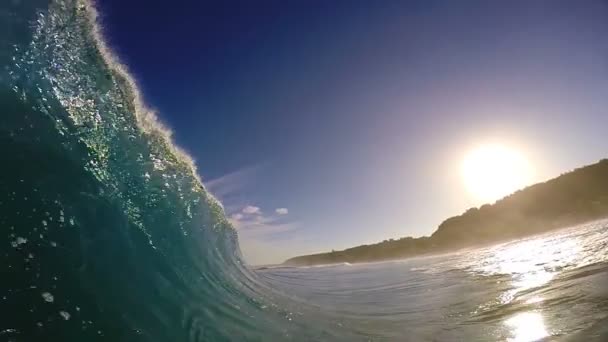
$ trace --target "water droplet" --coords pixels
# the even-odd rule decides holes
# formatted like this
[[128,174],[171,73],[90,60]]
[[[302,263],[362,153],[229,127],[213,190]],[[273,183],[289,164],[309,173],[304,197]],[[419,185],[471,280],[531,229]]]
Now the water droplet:
[[60,311],[59,313],[65,320],[69,320],[71,316],[70,315],[68,312],[64,311]]
[[48,292],[44,292],[43,294],[42,292],[42,296],[45,301],[51,303],[54,301],[54,298],[52,294]]
[[22,237],[17,237],[17,239],[15,241],[11,242],[11,245],[14,247],[18,247],[19,245],[27,243],[27,239]]

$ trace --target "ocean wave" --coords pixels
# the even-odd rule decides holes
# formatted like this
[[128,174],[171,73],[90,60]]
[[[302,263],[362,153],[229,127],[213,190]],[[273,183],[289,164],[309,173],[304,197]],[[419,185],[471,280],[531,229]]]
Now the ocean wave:
[[298,336],[316,336],[330,333],[321,328],[307,331],[295,315],[306,315],[307,310],[263,282],[245,266],[240,253],[237,233],[226,218],[221,204],[203,186],[192,158],[172,142],[171,133],[145,103],[133,77],[105,43],[94,6],[87,0],[58,0],[54,1],[4,2],[0,5],[0,14],[11,28],[0,33],[1,46],[8,48],[0,74],[0,102],[3,112],[0,122],[0,144],[3,148],[0,208],[2,226],[10,227],[1,251],[6,258],[0,292],[3,296],[3,312],[13,314],[2,322],[1,331],[20,340],[51,340],[174,341],[288,339]]

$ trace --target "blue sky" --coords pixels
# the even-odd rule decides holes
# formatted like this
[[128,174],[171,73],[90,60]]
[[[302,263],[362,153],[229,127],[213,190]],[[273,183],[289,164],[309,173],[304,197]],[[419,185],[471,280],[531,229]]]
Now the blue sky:
[[239,231],[243,252],[250,263],[273,263],[294,255],[336,249],[410,235],[430,235],[442,220],[478,203],[468,197],[458,174],[459,164],[468,150],[482,143],[500,142],[523,152],[536,170],[535,180],[548,179],[579,166],[595,162],[608,154],[608,110],[608,3],[600,1],[218,1],[185,1],[168,6],[166,2],[144,1],[100,0],[101,20],[110,43],[138,80],[148,104],[158,109],[160,118],[173,129],[176,142],[194,157],[206,186],[221,199]]

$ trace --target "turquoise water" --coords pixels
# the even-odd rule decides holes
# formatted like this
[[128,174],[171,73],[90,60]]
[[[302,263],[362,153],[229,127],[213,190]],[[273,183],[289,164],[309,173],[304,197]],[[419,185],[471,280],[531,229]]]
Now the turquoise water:
[[608,239],[606,222],[599,222],[486,249],[464,251],[445,256],[369,265],[340,265],[311,268],[270,268],[250,270],[241,259],[237,234],[225,218],[221,204],[205,191],[189,158],[171,143],[170,136],[145,106],[132,79],[106,48],[95,24],[95,12],[86,0],[8,0],[0,2],[0,224],[1,230],[0,341],[371,341],[474,341],[499,340],[530,341],[544,339],[607,340],[608,307]]

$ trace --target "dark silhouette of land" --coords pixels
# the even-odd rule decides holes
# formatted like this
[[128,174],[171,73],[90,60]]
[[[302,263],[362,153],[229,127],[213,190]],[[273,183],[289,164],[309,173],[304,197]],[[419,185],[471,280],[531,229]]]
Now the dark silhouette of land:
[[289,259],[283,264],[299,266],[348,262],[350,263],[379,261],[404,258],[418,255],[445,252],[462,248],[505,241],[552,230],[606,217],[608,216],[608,159],[604,159],[595,164],[580,168],[543,183],[539,183],[518,191],[498,201],[494,205],[486,204],[478,208],[471,208],[461,215],[449,218],[442,223],[430,237],[392,239],[369,245],[363,245],[339,251],[302,256]]

